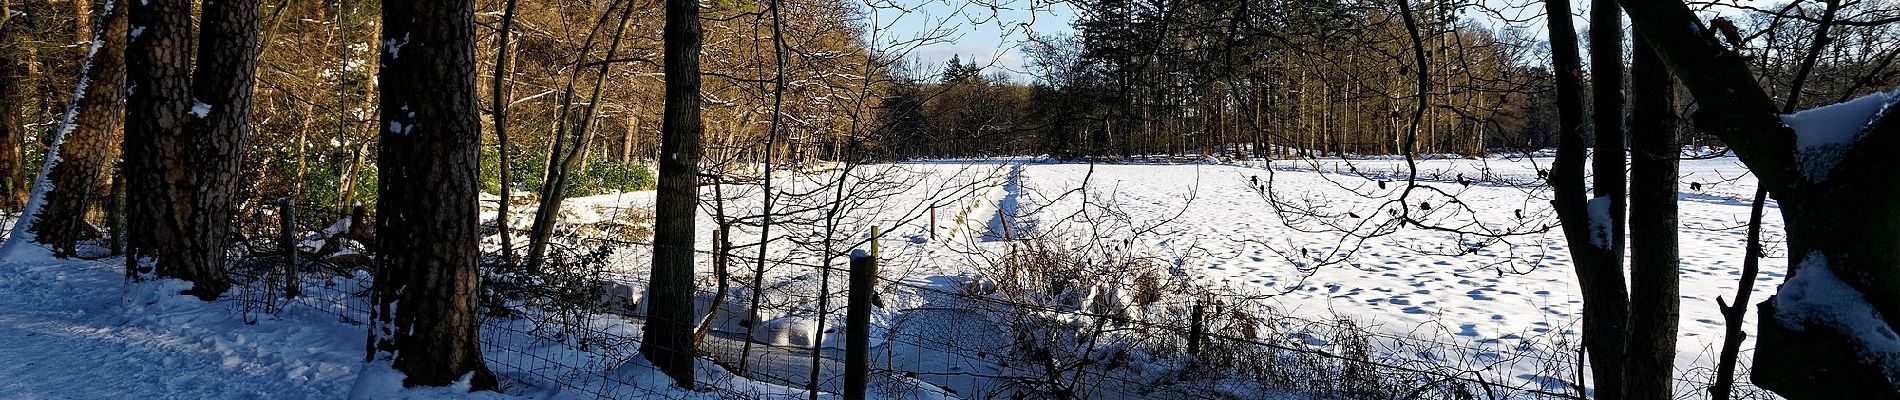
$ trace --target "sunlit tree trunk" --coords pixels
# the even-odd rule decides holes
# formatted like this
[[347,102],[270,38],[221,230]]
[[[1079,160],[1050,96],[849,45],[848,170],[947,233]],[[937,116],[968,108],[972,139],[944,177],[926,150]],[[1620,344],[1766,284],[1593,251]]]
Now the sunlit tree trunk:
[[25,175],[24,144],[28,135],[24,125],[26,95],[31,84],[29,78],[30,37],[31,31],[27,27],[26,18],[11,18],[7,15],[5,22],[0,22],[0,212],[18,212],[24,204],[27,191],[31,184]]
[[474,52],[474,3],[468,0],[426,0],[422,1],[385,1],[382,10],[385,47],[381,57],[380,144],[378,153],[377,258],[372,305],[372,359],[389,361],[405,375],[405,386],[446,386],[472,373],[472,390],[493,390],[497,379],[485,366],[480,349],[478,246],[479,241],[477,162],[481,132],[477,115]]
[[696,353],[692,340],[693,321],[695,220],[697,212],[697,188],[701,135],[699,56],[701,39],[698,3],[693,0],[667,0],[664,36],[665,101],[656,199],[653,262],[647,299],[649,312],[640,352],[684,389],[694,387],[693,361]]
[[48,172],[53,187],[45,196],[45,204],[34,227],[38,241],[50,247],[55,255],[64,257],[77,255],[75,248],[79,241],[98,237],[98,230],[86,221],[87,212],[96,201],[105,199],[107,187],[101,184],[108,176],[112,165],[119,156],[125,97],[125,48],[128,31],[126,13],[123,6],[114,5],[111,9],[104,9],[99,16],[103,24],[95,35],[99,45],[83,75],[87,80],[85,96],[80,100],[72,131],[68,133],[60,148],[60,161]]

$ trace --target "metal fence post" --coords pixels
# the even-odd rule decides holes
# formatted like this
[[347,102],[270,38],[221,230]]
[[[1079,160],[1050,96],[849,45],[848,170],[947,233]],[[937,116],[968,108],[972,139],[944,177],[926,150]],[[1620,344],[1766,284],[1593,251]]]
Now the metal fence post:
[[300,252],[295,239],[296,233],[295,205],[291,199],[285,197],[280,204],[280,210],[281,222],[279,239],[281,247],[285,255],[285,265],[284,269],[286,298],[297,298],[300,294],[300,279],[298,269]]
[[860,251],[854,253],[850,263],[850,272],[847,317],[846,322],[847,350],[845,372],[844,398],[848,400],[865,399],[868,380],[869,357],[869,329],[874,271],[877,259]]

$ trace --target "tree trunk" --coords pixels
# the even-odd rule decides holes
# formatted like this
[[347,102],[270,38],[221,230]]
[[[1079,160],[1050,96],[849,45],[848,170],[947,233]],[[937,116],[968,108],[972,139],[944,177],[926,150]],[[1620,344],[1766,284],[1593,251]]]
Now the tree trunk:
[[1631,334],[1627,355],[1628,368],[1625,376],[1628,399],[1673,399],[1674,367],[1679,316],[1679,262],[1677,200],[1679,177],[1678,157],[1681,148],[1676,120],[1675,81],[1639,34],[1634,40],[1631,73],[1631,104],[1630,219],[1635,222],[1630,227]]
[[24,144],[29,134],[24,127],[26,94],[31,84],[28,71],[31,32],[26,25],[26,18],[10,19],[4,23],[0,23],[0,212],[20,212],[31,184],[25,174]]
[[[1548,18],[1558,103],[1559,124],[1557,156],[1551,167],[1549,179],[1554,194],[1553,207],[1559,217],[1584,299],[1583,343],[1591,358],[1597,395],[1620,399],[1623,354],[1628,308],[1623,273],[1616,265],[1620,264],[1620,254],[1613,255],[1607,232],[1602,232],[1606,238],[1593,239],[1599,232],[1592,228],[1590,207],[1585,184],[1586,155],[1581,124],[1583,115],[1580,80],[1583,72],[1571,18]],[[1568,0],[1546,0],[1547,15],[1571,15]],[[1619,162],[1613,169],[1620,175],[1622,168]]]
[[194,294],[206,299],[217,298],[228,286],[225,266],[229,232],[242,165],[244,142],[250,130],[250,114],[257,50],[259,0],[226,0],[203,4],[195,69],[192,75],[192,104],[185,121],[180,158],[184,169],[175,173],[169,183],[180,193],[187,193],[186,204],[174,206],[172,223],[167,225],[183,246],[168,255],[163,249],[157,266],[159,274],[175,276],[195,283]]
[[382,9],[384,48],[381,58],[380,136],[377,223],[378,258],[372,302],[371,357],[392,362],[395,369],[405,374],[404,386],[446,386],[472,373],[472,390],[493,390],[497,379],[484,365],[479,345],[478,284],[478,155],[481,131],[477,114],[474,66],[474,3],[467,0],[385,1]]
[[190,106],[190,0],[144,0],[127,2],[129,24],[143,28],[128,41],[126,53],[127,85],[138,89],[127,92],[125,134],[123,146],[124,174],[127,193],[140,194],[126,198],[127,275],[140,280],[153,271],[151,263],[176,253],[182,246],[182,236],[174,235],[176,216],[172,213],[188,201],[189,193],[180,192],[173,180],[182,180],[183,133]]
[[[1875,120],[1835,158],[1838,164],[1826,170],[1811,170],[1798,160],[1794,131],[1781,121],[1775,105],[1753,78],[1742,55],[1722,46],[1684,3],[1623,0],[1637,29],[1692,94],[1699,106],[1694,119],[1698,128],[1717,136],[1737,154],[1777,200],[1785,222],[1792,280],[1816,269],[1831,272],[1852,291],[1835,295],[1860,295],[1879,317],[1859,325],[1885,328],[1900,324],[1900,293],[1889,289],[1900,285],[1900,255],[1891,250],[1900,239],[1900,180],[1892,180],[1893,154],[1900,149],[1900,113],[1886,113]],[[1863,334],[1842,334],[1843,323],[1808,323],[1793,327],[1789,320],[1807,322],[1803,313],[1776,314],[1788,285],[1783,292],[1759,304],[1761,319],[1752,375],[1756,384],[1793,399],[1900,399],[1900,386],[1888,377],[1899,375],[1891,352],[1866,348],[1868,340],[1883,340]]]
[[45,196],[45,204],[35,225],[37,239],[52,249],[55,256],[64,257],[76,256],[77,241],[99,237],[97,229],[86,221],[86,214],[94,202],[107,196],[106,187],[100,184],[110,172],[110,167],[119,156],[120,135],[124,119],[125,83],[125,48],[128,25],[124,7],[102,10],[100,30],[94,35],[99,44],[83,76],[87,79],[86,95],[80,99],[72,129],[61,144],[59,162],[48,172],[53,187]]
[[516,13],[517,0],[507,0],[499,32],[494,75],[491,86],[491,104],[492,122],[497,141],[499,196],[497,220],[498,232],[504,261],[510,264],[517,262],[510,227],[512,183],[511,176],[511,159],[508,133],[508,108],[512,100],[511,36]]
[[[1594,319],[1587,310],[1583,323],[1583,342],[1589,351],[1597,399],[1624,399],[1627,354],[1630,310],[1628,291],[1624,281],[1626,182],[1625,133],[1623,129],[1623,71],[1621,14],[1613,0],[1592,0],[1590,42],[1594,144],[1592,157],[1593,197],[1593,207],[1605,209],[1603,213],[1592,212],[1583,219],[1593,226],[1607,223],[1607,232],[1590,232],[1600,237],[1602,256],[1594,259],[1595,265],[1578,264],[1579,271],[1589,268],[1598,279],[1589,284],[1581,284],[1586,303],[1596,303]],[[1590,221],[1607,215],[1609,221]]]
[[696,186],[701,137],[699,57],[701,38],[698,3],[692,0],[667,0],[664,45],[665,98],[656,200],[653,260],[648,297],[649,317],[643,329],[644,337],[640,350],[654,365],[671,377],[683,388],[694,388],[694,350],[692,346],[694,279],[694,251],[697,198]]
[[[580,70],[586,67],[586,54],[591,52],[595,38],[611,14],[603,14],[586,41],[575,61],[575,74],[568,79],[557,121],[560,125],[555,134],[548,158],[548,165],[541,189],[542,197],[530,230],[528,265],[539,267],[546,254],[546,249],[564,201],[569,180],[583,164],[582,157],[590,141],[589,128],[596,116],[603,87],[612,62],[601,63],[585,110],[575,122],[571,113],[575,107],[572,96]],[[615,32],[608,50],[601,60],[612,60],[617,51],[632,10],[632,5],[622,6],[623,1],[614,1],[609,6],[608,11],[618,7],[623,10],[617,22]]]

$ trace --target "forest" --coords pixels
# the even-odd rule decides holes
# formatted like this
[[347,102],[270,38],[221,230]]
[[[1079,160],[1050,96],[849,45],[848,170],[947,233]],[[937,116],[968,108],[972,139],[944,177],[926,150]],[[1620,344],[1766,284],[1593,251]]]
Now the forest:
[[[1900,180],[1893,176],[1900,144],[1900,2],[1881,0],[1463,2],[1428,0],[0,0],[0,310],[0,352],[46,368],[0,367],[1,389],[30,398],[635,398],[1900,399]],[[120,368],[138,371],[125,383],[88,385],[74,379]],[[112,365],[66,360],[85,352]]]

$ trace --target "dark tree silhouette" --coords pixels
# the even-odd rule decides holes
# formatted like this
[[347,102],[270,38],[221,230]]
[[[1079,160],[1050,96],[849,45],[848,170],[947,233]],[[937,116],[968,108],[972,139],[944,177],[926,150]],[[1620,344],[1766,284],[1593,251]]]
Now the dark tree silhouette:
[[643,328],[644,338],[639,351],[683,388],[694,388],[693,318],[695,219],[698,201],[697,188],[702,126],[700,106],[699,56],[702,38],[697,1],[691,0],[667,0],[664,45],[665,98],[656,200],[652,271],[647,295],[649,316]]

